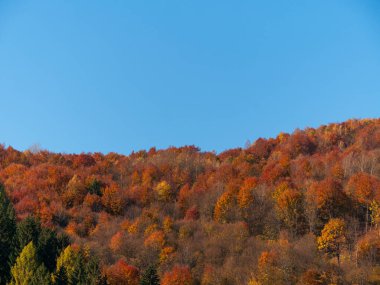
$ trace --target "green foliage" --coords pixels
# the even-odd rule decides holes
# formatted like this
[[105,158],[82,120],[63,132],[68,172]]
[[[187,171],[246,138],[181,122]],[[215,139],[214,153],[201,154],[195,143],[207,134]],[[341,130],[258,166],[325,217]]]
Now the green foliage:
[[72,246],[69,246],[64,249],[60,255],[57,260],[57,265],[56,272],[53,276],[54,284],[65,284],[65,282],[68,284],[90,284],[88,285],[104,284],[104,279],[101,274],[101,272],[98,261],[94,258],[89,256],[87,258],[82,250],[73,248]]
[[25,246],[18,258],[17,256],[15,265],[11,269],[12,279],[10,285],[41,285],[50,284],[50,276],[47,270],[43,264],[39,263],[36,252],[36,248],[31,241],[29,244]]
[[152,265],[150,265],[145,271],[142,275],[140,281],[140,285],[159,285],[160,283],[159,277],[158,277],[156,268]]
[[16,219],[14,210],[12,205],[5,192],[4,188],[0,183],[0,284],[5,284],[9,277],[9,268],[10,258],[14,251],[14,238],[16,231]]
[[37,248],[37,252],[39,259],[43,262],[47,269],[51,272],[55,269],[56,265],[56,260],[60,252],[69,244],[67,236],[63,235],[57,236],[56,232],[46,228],[43,228],[39,236],[38,241]]
[[91,256],[89,256],[85,265],[86,284],[91,285],[105,285],[106,281],[105,276],[102,275],[101,269],[99,264],[99,260],[95,257]]
[[53,272],[56,266],[56,260],[60,252],[69,244],[68,237],[64,235],[57,236],[56,232],[51,230],[47,228],[43,228],[39,220],[33,217],[29,216],[18,224],[17,229],[17,234],[18,252],[30,242],[33,242],[36,246],[37,257],[40,262],[44,263],[45,267],[51,272]]
[[94,179],[88,184],[87,188],[88,192],[88,193],[93,194],[100,196],[101,196],[101,189],[102,185],[98,180]]
[[18,222],[17,229],[17,239],[19,250],[20,251],[28,244],[32,241],[35,245],[37,245],[40,234],[42,230],[39,220],[31,216],[30,216],[19,223]]

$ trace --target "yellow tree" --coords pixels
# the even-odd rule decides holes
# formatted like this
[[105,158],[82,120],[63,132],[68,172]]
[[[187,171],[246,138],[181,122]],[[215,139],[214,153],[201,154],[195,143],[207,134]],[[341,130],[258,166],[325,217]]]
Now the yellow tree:
[[290,230],[293,236],[297,234],[302,233],[305,227],[305,220],[303,214],[303,200],[302,193],[296,190],[290,189],[286,189],[277,195],[276,199],[277,211],[279,216]]
[[221,223],[225,223],[230,221],[231,211],[233,207],[233,197],[231,193],[227,191],[222,194],[216,203],[214,210],[214,219],[219,222]]
[[160,184],[159,182],[155,188],[156,193],[157,192],[159,200],[164,201],[169,201],[172,195],[172,189],[169,183],[165,181],[161,181]]
[[68,280],[76,279],[74,277],[76,269],[76,261],[78,254],[73,248],[72,246],[67,246],[57,259],[56,272],[60,272],[60,271],[64,270]]
[[242,214],[243,218],[247,219],[250,212],[251,214],[252,212],[252,206],[254,202],[253,189],[256,187],[257,183],[257,179],[252,177],[248,177],[244,182],[238,193],[237,198],[238,205]]
[[37,257],[36,249],[32,242],[24,247],[16,261],[15,265],[11,269],[12,279],[10,285],[21,285],[28,284],[39,285],[50,284],[50,277],[48,272],[44,265],[38,262]]
[[340,265],[340,254],[343,247],[346,243],[346,226],[344,220],[337,218],[335,219],[331,219],[324,227],[321,233],[321,235],[317,240],[318,245],[318,249],[327,252],[330,256],[337,257],[339,267]]

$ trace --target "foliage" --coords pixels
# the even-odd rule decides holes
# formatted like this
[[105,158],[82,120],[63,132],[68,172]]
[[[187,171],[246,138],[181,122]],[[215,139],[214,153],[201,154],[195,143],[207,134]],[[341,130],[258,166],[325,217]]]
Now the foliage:
[[137,268],[128,264],[123,260],[120,259],[113,265],[108,268],[106,272],[108,284],[113,285],[138,285],[139,283],[139,272]]
[[[60,154],[43,150],[22,152],[0,144],[0,182],[5,188],[0,187],[0,285],[10,281],[10,270],[25,247],[32,241],[35,248],[35,263],[49,273],[56,284],[76,283],[81,284],[136,284],[148,276],[160,276],[163,282],[186,282],[180,279],[186,275],[193,284],[330,284],[367,284],[380,282],[380,276],[377,272],[380,264],[380,209],[380,119],[353,120],[281,134],[273,138],[261,138],[243,148],[230,149],[221,153],[205,152],[194,146],[174,147],[138,151],[126,156],[115,153]],[[155,265],[155,273],[145,271],[151,264]]]
[[318,239],[318,249],[326,251],[329,254],[337,257],[339,262],[340,253],[343,247],[347,243],[346,234],[346,225],[343,219],[331,219],[324,227],[321,233],[321,235]]
[[176,266],[171,270],[173,271],[167,272],[165,273],[162,278],[161,285],[191,285],[192,283],[192,278],[191,273],[189,267],[185,266]]
[[25,246],[21,252],[19,257],[17,257],[15,265],[11,269],[12,279],[10,285],[23,285],[25,284],[38,285],[50,284],[50,276],[47,270],[43,264],[39,263],[37,258],[36,249],[32,241],[29,244]]
[[160,280],[155,267],[156,266],[150,265],[143,273],[140,279],[140,281],[139,285],[158,285],[160,284]]
[[0,262],[0,284],[5,284],[9,276],[9,265],[12,254],[14,254],[14,248],[15,244],[14,237],[16,233],[16,219],[14,210],[12,205],[5,192],[4,188],[0,183]]

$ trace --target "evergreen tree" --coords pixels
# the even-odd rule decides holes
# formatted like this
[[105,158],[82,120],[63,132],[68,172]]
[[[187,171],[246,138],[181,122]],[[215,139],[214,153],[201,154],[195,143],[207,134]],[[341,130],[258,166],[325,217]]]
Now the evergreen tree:
[[101,269],[99,265],[99,262],[97,258],[90,256],[87,261],[85,266],[86,278],[86,284],[91,285],[105,285],[106,281],[104,276],[102,276]]
[[51,275],[43,264],[41,264],[37,269],[30,283],[32,285],[48,285],[52,284],[51,277]]
[[101,273],[101,270],[98,262],[95,258],[88,256],[84,254],[83,250],[73,248],[72,246],[68,246],[60,255],[57,260],[57,267],[56,272],[53,276],[54,284],[72,284],[95,285],[102,285],[106,283]]
[[63,236],[57,237],[56,232],[46,228],[42,228],[42,230],[38,238],[37,249],[37,253],[39,260],[43,262],[47,269],[51,272],[55,271],[56,265],[56,260],[58,256],[63,249],[69,245],[68,240]]
[[40,221],[36,217],[29,216],[17,225],[17,250],[15,255],[17,256],[21,251],[29,242],[33,242],[36,247],[37,259],[44,264],[48,271],[53,272],[56,266],[56,260],[61,251],[70,243],[67,237],[61,235],[58,237],[55,231],[42,227]]
[[5,284],[9,278],[10,274],[10,258],[14,251],[14,238],[16,231],[16,218],[14,208],[6,194],[3,186],[0,183],[0,284]]
[[40,234],[42,230],[40,222],[35,218],[31,216],[29,216],[17,224],[17,245],[18,251],[16,254],[17,257],[19,255],[23,248],[31,242],[36,246],[38,245],[38,241]]
[[43,264],[39,263],[37,258],[36,249],[31,241],[27,246],[25,246],[18,258],[17,256],[15,265],[11,269],[11,273],[12,279],[10,285],[24,285],[26,284],[31,285],[41,285],[50,284],[50,276],[47,270]]
[[78,264],[78,253],[71,247],[73,246],[67,246],[61,253],[57,260],[57,264],[56,273],[54,277],[54,280],[56,283],[56,279],[58,273],[60,275],[65,274],[64,278],[65,278],[68,284],[73,284],[77,283],[77,279],[78,279],[76,275],[78,270],[77,266],[81,267],[81,264]]
[[151,265],[151,266],[148,267],[142,275],[140,281],[140,285],[159,285],[160,283],[159,276],[158,278],[157,272],[155,267]]
[[53,284],[58,285],[64,285],[68,284],[67,276],[66,272],[65,267],[61,267],[52,277],[53,280]]

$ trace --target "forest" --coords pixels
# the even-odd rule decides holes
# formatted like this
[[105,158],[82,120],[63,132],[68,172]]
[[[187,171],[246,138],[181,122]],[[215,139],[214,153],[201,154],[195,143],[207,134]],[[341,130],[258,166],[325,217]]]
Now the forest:
[[43,284],[214,285],[277,285],[380,284],[380,119],[353,119],[342,123],[337,123],[280,134],[274,138],[260,138],[242,148],[230,149],[221,153],[205,152],[194,146],[172,147],[162,150],[154,148],[133,152],[129,155],[93,153],[69,154],[51,152],[37,148],[21,151],[0,144],[0,284]]

